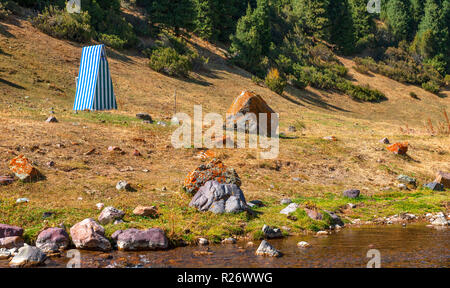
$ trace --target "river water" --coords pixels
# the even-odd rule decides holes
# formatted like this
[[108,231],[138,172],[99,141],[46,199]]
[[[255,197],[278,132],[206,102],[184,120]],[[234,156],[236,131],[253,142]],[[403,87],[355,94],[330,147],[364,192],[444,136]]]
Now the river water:
[[[176,267],[190,268],[205,267],[256,267],[366,267],[373,256],[367,257],[368,250],[377,249],[380,253],[381,267],[450,267],[450,229],[446,228],[440,229],[431,228],[421,224],[411,224],[406,227],[396,226],[377,226],[349,227],[327,236],[298,236],[275,240],[268,240],[272,245],[283,253],[283,257],[275,258],[256,256],[255,253],[260,241],[254,241],[254,247],[247,247],[245,242],[232,245],[211,245],[207,248],[201,247],[182,247],[165,251],[141,252],[122,252],[116,251],[108,253],[81,251],[82,267]],[[65,267],[69,259],[65,257],[47,259],[45,267]],[[312,245],[308,248],[298,248],[296,244],[300,241],[306,241]],[[7,267],[7,261],[0,261],[0,267]],[[209,253],[198,253],[205,250]]]

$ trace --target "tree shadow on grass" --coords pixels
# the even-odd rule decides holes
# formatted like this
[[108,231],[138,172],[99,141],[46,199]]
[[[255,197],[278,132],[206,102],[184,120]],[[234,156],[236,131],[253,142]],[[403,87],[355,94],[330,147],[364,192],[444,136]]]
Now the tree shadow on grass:
[[283,93],[282,97],[289,101],[293,103],[301,106],[305,106],[305,103],[324,109],[337,111],[344,112],[352,112],[350,111],[336,106],[328,103],[324,100],[322,96],[307,90],[297,90],[299,89],[289,87],[287,90],[296,98],[290,97]]
[[2,83],[17,89],[23,90],[27,90],[24,87],[19,85],[3,79],[1,77],[0,79],[0,83]]

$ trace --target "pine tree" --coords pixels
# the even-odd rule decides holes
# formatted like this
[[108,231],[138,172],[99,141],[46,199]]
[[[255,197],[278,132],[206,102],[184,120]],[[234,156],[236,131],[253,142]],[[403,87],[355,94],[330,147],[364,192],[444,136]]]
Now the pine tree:
[[234,54],[234,61],[241,67],[259,75],[263,75],[265,73],[261,69],[261,58],[269,53],[270,41],[270,32],[269,9],[268,0],[257,0],[257,8],[253,10],[250,5],[248,5],[247,12],[237,23],[236,33],[231,38],[232,43],[230,50]]
[[416,29],[417,28],[423,16],[424,12],[424,1],[422,0],[410,0],[411,4],[412,16]]
[[310,35],[321,38],[328,38],[329,34],[328,28],[330,23],[329,22],[329,18],[327,14],[327,9],[329,4],[329,0],[293,0],[293,11],[294,15],[298,18],[299,23],[304,32]]
[[340,1],[330,1],[328,8],[328,15],[330,26],[330,41],[338,46],[341,51],[345,54],[349,54],[354,51],[355,43],[355,32],[354,30],[352,16],[348,0],[344,0]]
[[213,35],[215,31],[214,30],[214,25],[212,17],[213,17],[212,12],[213,14],[212,0],[195,0],[195,5],[196,17],[194,22],[195,28],[194,32],[199,36],[206,39],[210,39]]
[[411,13],[411,5],[409,1],[401,0],[391,0],[387,2],[386,8],[386,12],[387,22],[395,39],[398,41],[404,40],[408,40],[411,35],[412,20]]
[[176,34],[179,34],[180,28],[191,29],[194,16],[194,11],[193,6],[191,0],[151,0],[145,1],[141,0],[147,8],[150,14],[150,20],[154,23],[158,23],[170,28],[173,28]]
[[352,19],[354,31],[355,45],[355,49],[360,49],[364,48],[368,45],[374,40],[374,34],[375,27],[373,19],[373,15],[367,12],[367,0],[350,0],[349,3],[351,8],[352,14]]

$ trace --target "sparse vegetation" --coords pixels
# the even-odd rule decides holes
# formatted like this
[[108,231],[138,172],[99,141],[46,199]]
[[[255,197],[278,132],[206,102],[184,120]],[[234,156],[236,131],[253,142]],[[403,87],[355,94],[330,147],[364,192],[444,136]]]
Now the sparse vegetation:
[[282,94],[286,85],[286,81],[282,77],[277,69],[271,69],[267,75],[265,79],[265,83],[269,89],[280,95]]
[[187,77],[190,70],[192,70],[192,64],[187,56],[179,54],[174,48],[168,47],[161,47],[155,49],[152,53],[150,59],[150,67],[155,71],[164,73],[171,76],[182,76]]
[[60,10],[52,6],[50,6],[44,10],[42,14],[33,19],[33,24],[39,29],[45,33],[57,38],[71,40],[79,42],[87,42],[91,40],[93,34],[90,24],[90,15],[86,12],[78,14],[70,14],[63,10]]

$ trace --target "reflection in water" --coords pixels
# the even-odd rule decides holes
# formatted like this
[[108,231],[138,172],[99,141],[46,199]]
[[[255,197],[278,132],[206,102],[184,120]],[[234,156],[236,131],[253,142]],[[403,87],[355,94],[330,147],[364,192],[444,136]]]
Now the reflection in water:
[[[381,254],[381,267],[450,267],[450,229],[439,230],[419,225],[410,225],[405,228],[397,226],[382,227],[378,226],[355,228],[349,228],[325,237],[304,236],[268,241],[284,254],[282,258],[274,258],[255,256],[256,245],[250,248],[240,248],[246,243],[239,243],[235,245],[224,245],[210,246],[211,255],[200,255],[195,252],[206,248],[192,247],[183,247],[166,251],[146,252],[114,252],[109,254],[98,252],[82,251],[82,267],[104,267],[108,266],[123,267],[365,267],[370,259],[365,256],[370,249],[378,249]],[[45,267],[64,267],[68,259],[61,257],[48,260]],[[296,245],[298,241],[307,241],[312,245],[308,248],[298,248]],[[0,267],[8,266],[6,261],[0,261]],[[254,243],[259,245],[259,240]]]

